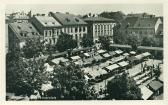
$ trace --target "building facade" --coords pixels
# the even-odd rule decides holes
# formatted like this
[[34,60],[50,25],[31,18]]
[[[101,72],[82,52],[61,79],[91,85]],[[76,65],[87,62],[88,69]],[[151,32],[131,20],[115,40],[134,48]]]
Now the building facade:
[[83,35],[87,34],[87,23],[83,21],[83,20],[76,16],[72,14],[67,13],[63,14],[65,13],[55,12],[57,13],[50,12],[49,15],[50,16],[54,17],[62,26],[62,30],[60,30],[64,33],[65,33],[69,34],[73,36],[73,40],[74,38],[77,42],[78,47],[79,47],[82,40]]
[[140,39],[142,39],[146,37],[150,37],[157,41],[157,43],[162,43],[163,41],[163,23],[161,19],[161,18],[156,17],[152,15],[153,16],[143,16],[145,17],[141,16],[140,17],[136,16],[129,16],[122,21],[121,26],[119,30],[120,33],[124,35],[134,34],[138,35]]
[[109,19],[101,17],[87,17],[89,18],[85,18],[84,21],[88,23],[88,33],[91,34],[94,42],[98,41],[100,35],[101,36],[108,36],[112,39],[110,40],[113,41],[112,36],[113,38],[113,28],[115,25],[115,23],[113,19]]
[[43,35],[43,40],[45,40],[47,44],[56,44],[58,37],[61,33],[62,31],[62,25],[52,17],[46,16],[33,16],[31,19],[31,23],[38,29],[41,35]]
[[26,23],[25,22],[21,23],[10,23],[8,26],[8,33],[9,51],[15,51],[15,49],[19,49],[24,48],[22,47],[26,44],[26,40],[31,39],[37,38],[41,38],[40,34],[39,33],[35,27],[30,23]]

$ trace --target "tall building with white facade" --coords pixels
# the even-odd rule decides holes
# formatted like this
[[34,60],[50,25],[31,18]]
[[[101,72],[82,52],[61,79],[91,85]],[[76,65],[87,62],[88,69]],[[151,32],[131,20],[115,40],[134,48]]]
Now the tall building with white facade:
[[62,25],[52,17],[46,16],[33,16],[31,20],[32,24],[38,29],[41,35],[43,35],[43,39],[49,44],[56,44],[58,37],[61,33],[62,29]]
[[111,37],[112,40],[113,34],[113,28],[115,25],[115,21],[112,19],[105,18],[101,17],[87,17],[89,18],[85,18],[84,21],[88,23],[88,33],[92,35],[93,41],[96,42],[99,38],[99,36],[107,36]]
[[80,46],[80,43],[82,40],[83,35],[87,34],[87,23],[83,21],[83,20],[76,16],[72,14],[67,13],[63,14],[65,13],[55,12],[57,13],[50,12],[49,15],[50,16],[54,17],[62,26],[62,32],[65,33],[69,34],[73,36],[73,40],[74,39],[77,41],[77,45]]

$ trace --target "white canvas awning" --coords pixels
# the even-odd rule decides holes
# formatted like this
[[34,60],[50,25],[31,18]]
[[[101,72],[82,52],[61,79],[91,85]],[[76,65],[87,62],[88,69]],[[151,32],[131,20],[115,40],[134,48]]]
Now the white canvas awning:
[[138,54],[140,55],[136,55],[135,58],[138,58],[136,59],[140,60],[144,57],[143,56],[142,54]]
[[120,54],[124,52],[121,50],[116,50],[115,53]]
[[130,54],[136,54],[136,52],[134,51],[130,51]]
[[129,65],[129,63],[124,61],[120,62],[117,64],[122,67],[124,67],[128,65]]
[[85,53],[83,54],[87,57],[91,56],[87,53]]
[[47,62],[46,64],[45,62],[44,67],[46,67],[46,71],[48,72],[52,72],[54,70],[54,66],[50,66]]
[[70,58],[73,60],[75,60],[82,59],[78,56],[74,56]]
[[124,53],[123,56],[129,56],[129,54],[128,53]]
[[102,57],[108,58],[111,56],[107,53],[106,53],[102,55],[104,56]]
[[149,52],[146,52],[142,54],[144,57],[147,57],[151,55]]
[[50,82],[49,80],[47,84],[42,84],[41,89],[42,91],[46,91],[54,88],[53,87],[51,84],[51,80]]
[[106,68],[111,71],[118,68],[119,66],[116,64],[112,64],[114,65],[107,66]]
[[142,97],[145,101],[146,100],[150,98],[153,93],[152,91],[145,86],[144,86],[139,89],[141,89]]
[[104,50],[98,50],[97,52],[100,54],[107,52]]
[[63,58],[65,57],[59,57],[61,58],[56,58],[52,60],[53,63],[58,64],[59,64],[60,60],[62,62],[68,62],[70,60]]

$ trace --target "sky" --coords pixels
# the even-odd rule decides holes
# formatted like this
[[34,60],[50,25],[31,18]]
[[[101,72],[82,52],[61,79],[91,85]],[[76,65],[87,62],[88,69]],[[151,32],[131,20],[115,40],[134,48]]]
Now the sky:
[[40,4],[25,4],[27,5],[19,4],[14,4],[10,5],[7,5],[6,8],[6,13],[19,12],[23,11],[25,12],[32,11],[32,13],[44,13],[46,14],[51,11],[54,12],[63,12],[63,13],[67,12],[78,15],[79,14],[81,15],[89,13],[96,13],[94,14],[100,13],[104,11],[111,11],[115,12],[117,11],[121,11],[126,14],[133,13],[142,13],[147,12],[145,13],[153,14],[157,16],[163,16],[163,5],[161,4]]

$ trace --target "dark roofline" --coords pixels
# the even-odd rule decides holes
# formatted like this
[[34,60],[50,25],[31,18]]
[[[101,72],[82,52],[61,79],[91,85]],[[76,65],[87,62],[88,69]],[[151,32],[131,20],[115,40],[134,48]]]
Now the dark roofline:
[[[50,27],[54,28],[58,28],[63,26],[45,26],[40,22],[41,21],[36,18],[37,17],[39,16],[34,16],[33,15],[32,20],[33,18],[37,20],[37,22],[43,26],[43,28],[52,28]],[[57,20],[56,19],[56,21],[57,21]],[[61,23],[61,25],[62,25],[62,24]]]
[[[70,24],[66,25],[68,24],[63,24],[59,19],[58,17],[57,19],[57,15],[56,17],[55,13],[51,12],[48,13],[52,15],[51,16],[55,19],[57,20],[55,21],[57,21],[63,26],[80,26],[78,25],[82,26],[86,26],[87,24],[88,23],[84,24]],[[61,12],[56,12],[56,13],[60,13]],[[70,15],[70,14],[69,13],[69,15]],[[72,15],[72,14],[71,13],[71,15]],[[75,15],[74,14],[74,16],[75,16]],[[80,19],[80,18],[79,17],[79,19]],[[82,19],[81,18],[81,20],[82,20]]]

